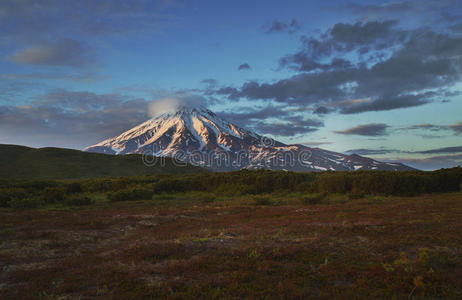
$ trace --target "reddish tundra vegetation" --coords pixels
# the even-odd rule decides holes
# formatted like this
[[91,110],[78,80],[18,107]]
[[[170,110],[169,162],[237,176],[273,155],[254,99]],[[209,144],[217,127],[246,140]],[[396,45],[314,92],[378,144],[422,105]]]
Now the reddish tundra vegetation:
[[315,204],[302,204],[296,201],[267,202],[260,199],[251,203],[232,198],[218,201],[172,200],[169,205],[143,201],[131,202],[103,203],[83,208],[15,210],[7,209],[0,211],[0,299],[83,299],[90,298],[113,299],[142,299],[146,298],[187,299],[241,298],[294,299],[320,298],[329,299],[428,299],[433,298],[462,299],[462,192],[413,197],[367,197],[346,201]]

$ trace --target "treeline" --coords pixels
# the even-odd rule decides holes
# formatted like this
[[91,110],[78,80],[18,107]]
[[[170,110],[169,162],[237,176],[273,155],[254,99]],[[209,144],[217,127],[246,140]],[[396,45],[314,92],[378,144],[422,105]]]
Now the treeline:
[[[265,194],[279,192],[333,193],[352,194],[406,196],[413,196],[425,193],[438,193],[459,191],[462,183],[462,167],[428,172],[413,171],[407,172],[373,171],[349,172],[300,173],[279,171],[267,171],[263,170],[255,171],[243,170],[234,172],[201,174],[181,176],[160,175],[145,182],[152,188],[154,193],[171,193],[196,191],[214,193],[220,195],[232,196],[250,194]],[[114,190],[121,186],[119,181],[106,188],[108,190]]]
[[60,181],[16,180],[0,180],[0,207],[35,207],[52,204],[60,203],[68,205],[84,205],[91,204],[94,200],[89,195],[99,194],[111,201],[123,201],[143,199],[150,199],[158,195],[182,193],[206,193],[221,196],[259,195],[277,193],[332,194],[347,194],[353,198],[368,195],[414,196],[426,193],[439,193],[460,191],[462,182],[462,167],[428,172],[415,171],[403,172],[375,171],[343,172],[303,173],[259,170],[255,171],[243,170],[234,172],[222,173],[209,173],[178,175],[156,175],[137,177],[103,178]]

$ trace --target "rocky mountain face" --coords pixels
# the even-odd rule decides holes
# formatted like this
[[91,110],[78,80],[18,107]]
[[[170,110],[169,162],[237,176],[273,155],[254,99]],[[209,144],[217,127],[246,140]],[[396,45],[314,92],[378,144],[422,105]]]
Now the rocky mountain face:
[[127,154],[145,154],[160,157],[171,157],[200,166],[220,171],[235,170],[244,168],[251,169],[265,168],[275,170],[310,171],[319,171],[334,170],[343,171],[366,170],[413,170],[409,167],[398,163],[385,163],[357,155],[347,155],[302,145],[288,145],[249,131],[220,118],[209,110],[201,107],[197,108],[183,107],[173,112],[166,113],[145,122],[119,135],[84,149],[84,151],[118,155]]

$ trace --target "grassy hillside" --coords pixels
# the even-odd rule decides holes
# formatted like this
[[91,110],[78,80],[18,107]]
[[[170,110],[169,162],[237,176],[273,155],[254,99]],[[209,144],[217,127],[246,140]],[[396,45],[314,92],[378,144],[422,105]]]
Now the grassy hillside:
[[81,178],[90,177],[113,176],[123,176],[146,175],[164,173],[175,174],[194,173],[203,171],[203,169],[192,166],[179,167],[174,165],[171,159],[165,158],[165,166],[162,167],[158,164],[152,167],[144,166],[141,155],[133,155],[117,156],[93,153],[89,153],[76,150],[56,148],[42,148],[38,149],[14,145],[0,145],[0,177],[13,178],[29,178],[52,179]]

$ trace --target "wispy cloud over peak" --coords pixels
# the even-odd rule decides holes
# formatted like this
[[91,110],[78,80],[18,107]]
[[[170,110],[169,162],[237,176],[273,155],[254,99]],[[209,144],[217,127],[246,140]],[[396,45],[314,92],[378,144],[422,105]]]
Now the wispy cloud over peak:
[[191,107],[193,108],[203,106],[201,107],[205,107],[207,103],[206,99],[200,95],[196,95],[187,93],[178,93],[170,96],[153,101],[149,103],[149,116],[153,117],[157,116],[163,113],[175,111],[179,108],[184,107]]

